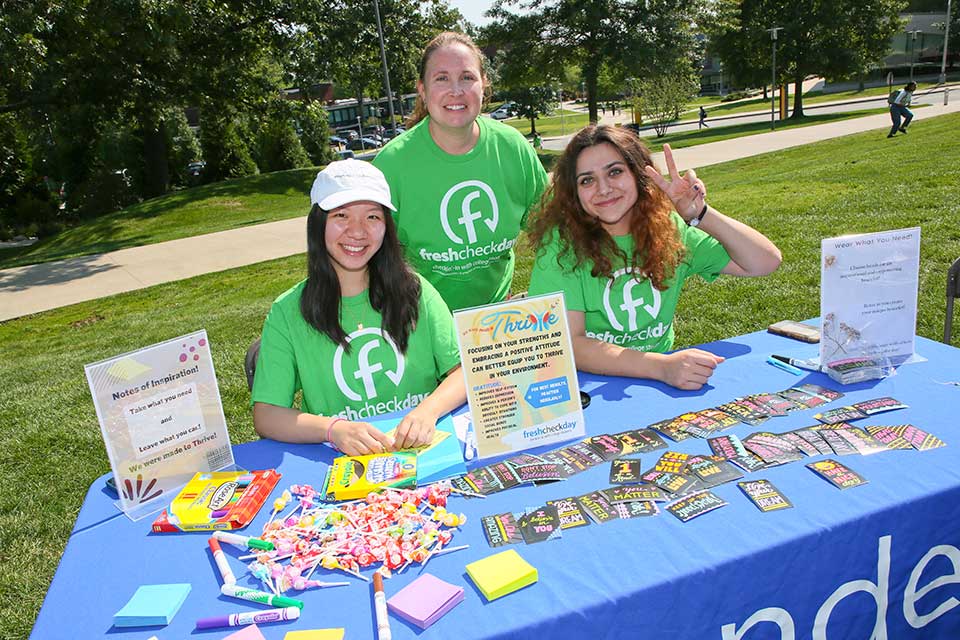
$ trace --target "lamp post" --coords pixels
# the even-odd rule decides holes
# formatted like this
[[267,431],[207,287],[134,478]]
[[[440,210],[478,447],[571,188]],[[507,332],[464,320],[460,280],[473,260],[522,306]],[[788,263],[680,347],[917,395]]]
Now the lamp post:
[[770,33],[772,44],[772,74],[771,97],[771,130],[775,130],[775,104],[776,82],[776,45],[778,37],[778,32],[784,28],[781,27],[774,27],[766,30]]
[[910,66],[909,79],[912,83],[914,79],[914,69],[916,53],[916,46],[917,34],[922,32],[919,30],[912,30],[907,33],[911,34],[911,45]]
[[941,67],[941,71],[939,79],[939,84],[945,84],[946,80],[946,75],[945,71],[946,67],[947,56],[949,37],[949,33],[951,18],[951,0],[947,0],[947,10],[945,32]]
[[381,56],[382,68],[385,89],[388,100],[388,110],[393,137],[396,137],[396,125],[393,104],[393,95],[391,90],[388,70],[382,26],[378,0],[374,0],[374,4]]

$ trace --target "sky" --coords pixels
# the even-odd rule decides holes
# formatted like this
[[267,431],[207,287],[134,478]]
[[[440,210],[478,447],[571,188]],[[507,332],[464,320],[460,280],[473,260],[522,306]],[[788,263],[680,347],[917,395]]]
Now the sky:
[[467,20],[475,25],[480,26],[486,25],[490,20],[484,17],[483,13],[489,9],[493,4],[493,0],[448,0],[449,5],[459,10]]

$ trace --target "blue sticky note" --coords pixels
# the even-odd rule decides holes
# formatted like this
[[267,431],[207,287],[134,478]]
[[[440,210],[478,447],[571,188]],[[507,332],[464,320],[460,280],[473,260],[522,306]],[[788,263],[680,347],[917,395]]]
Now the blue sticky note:
[[169,584],[145,585],[139,587],[132,597],[114,616],[114,626],[119,627],[133,627],[163,625],[169,624],[180,608],[191,590],[191,585],[186,583]]

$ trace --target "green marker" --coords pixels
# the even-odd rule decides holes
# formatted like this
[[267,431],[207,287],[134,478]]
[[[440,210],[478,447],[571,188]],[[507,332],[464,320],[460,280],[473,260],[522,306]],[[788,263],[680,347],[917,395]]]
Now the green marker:
[[273,543],[258,538],[222,531],[215,531],[212,536],[219,540],[219,541],[241,549],[274,550]]
[[273,594],[253,589],[238,586],[234,584],[225,584],[221,586],[221,593],[226,596],[254,602],[266,604],[278,607],[291,607],[303,608],[303,602],[299,600],[282,596],[277,596]]

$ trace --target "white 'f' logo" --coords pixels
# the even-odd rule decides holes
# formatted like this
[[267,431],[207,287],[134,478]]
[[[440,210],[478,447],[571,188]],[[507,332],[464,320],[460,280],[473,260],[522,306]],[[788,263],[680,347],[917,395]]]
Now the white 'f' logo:
[[[464,240],[453,229],[450,224],[448,207],[453,196],[460,190],[471,188],[475,189],[464,196],[460,208],[460,215],[455,221],[466,230],[466,243],[477,243],[476,228],[474,222],[481,219],[491,233],[496,230],[499,219],[499,210],[497,200],[493,191],[486,183],[476,180],[469,180],[457,184],[450,188],[444,196],[440,205],[440,218],[443,229],[450,240],[458,244],[465,244]],[[492,209],[492,218],[483,220],[483,213],[479,211],[474,211],[471,206],[475,200],[481,197],[481,191],[486,194]]]
[[613,284],[622,275],[631,275],[622,288],[623,303],[617,306],[621,311],[627,311],[628,331],[637,331],[638,327],[637,318],[637,310],[641,305],[650,314],[651,318],[656,318],[659,312],[661,304],[661,295],[659,290],[650,285],[652,296],[652,304],[646,304],[643,297],[634,299],[632,294],[634,287],[641,284],[631,273],[629,269],[624,268],[616,271],[606,285],[603,296],[603,303],[608,319],[613,327],[620,331],[625,331],[624,327],[613,310],[610,299]]
[[[358,338],[365,335],[372,335],[376,337],[366,342],[360,347],[357,359],[357,369],[353,374],[354,379],[361,381],[366,399],[371,400],[378,397],[374,374],[381,371],[395,386],[399,386],[404,374],[404,357],[388,334],[377,328],[366,328],[354,332],[348,335],[347,342],[352,343]],[[355,401],[363,400],[360,394],[351,389],[345,379],[342,362],[344,353],[343,347],[339,346],[334,354],[333,371],[336,382],[341,392],[349,399]],[[385,370],[382,361],[371,362],[371,353],[382,345],[381,339],[392,349],[396,360],[396,369],[393,371]]]

